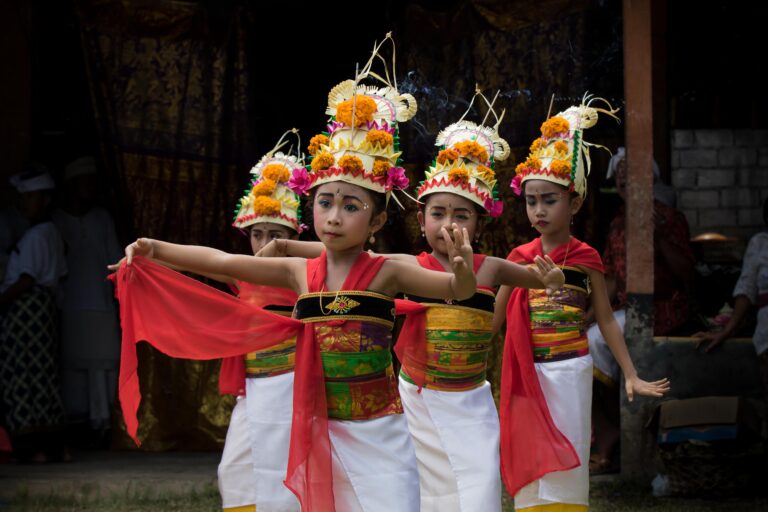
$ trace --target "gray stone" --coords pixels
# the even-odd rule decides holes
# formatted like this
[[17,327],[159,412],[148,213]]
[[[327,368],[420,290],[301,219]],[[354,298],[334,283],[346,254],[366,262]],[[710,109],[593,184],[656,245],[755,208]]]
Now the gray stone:
[[768,168],[753,168],[749,169],[739,169],[739,178],[738,182],[741,186],[753,188],[760,187],[768,187]]
[[760,202],[760,189],[754,188],[728,188],[720,190],[720,205],[724,207],[748,208],[758,206]]
[[738,222],[739,226],[761,226],[763,223],[763,212],[762,208],[740,208],[738,211]]
[[693,146],[694,142],[694,132],[691,130],[674,130],[672,133],[672,148],[688,148]]
[[698,224],[698,210],[694,209],[686,209],[681,211],[685,216],[687,220],[689,227],[693,230]]
[[698,176],[697,184],[699,187],[706,188],[725,187],[733,185],[736,180],[736,174],[733,170],[711,169],[704,169],[699,171]]
[[699,211],[698,218],[698,225],[703,228],[724,227],[733,226],[737,224],[737,209],[720,208],[718,209],[707,209]]
[[708,168],[717,167],[718,163],[718,150],[710,149],[690,149],[680,151],[680,167],[689,168],[703,167]]
[[733,132],[730,130],[695,130],[694,135],[695,147],[703,149],[706,148],[713,148],[728,147],[733,145]]
[[679,189],[691,187],[695,187],[697,183],[697,178],[699,171],[698,169],[686,168],[674,168],[671,173],[672,185]]
[[716,190],[689,190],[681,192],[680,197],[680,207],[684,209],[697,208],[717,208],[719,204],[719,192]]
[[768,130],[734,130],[734,145],[739,147],[750,146],[754,146],[758,147],[763,146],[768,146]]
[[718,155],[717,160],[720,167],[732,167],[730,168],[747,167],[757,165],[758,159],[758,154],[755,148],[744,147],[746,148],[725,148],[718,150]]

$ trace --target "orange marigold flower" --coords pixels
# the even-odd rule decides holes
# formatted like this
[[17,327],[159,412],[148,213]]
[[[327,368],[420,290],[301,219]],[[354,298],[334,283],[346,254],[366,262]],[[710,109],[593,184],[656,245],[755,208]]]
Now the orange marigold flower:
[[373,120],[373,115],[377,110],[377,106],[375,100],[365,95],[359,95],[354,98],[343,102],[338,105],[336,111],[336,120],[348,126],[352,126],[352,112],[354,103],[355,117],[355,126],[359,127]]
[[568,132],[570,128],[570,125],[567,119],[559,116],[548,118],[541,126],[541,133],[546,138],[551,138],[563,133]]
[[487,182],[491,181],[495,179],[495,174],[493,170],[488,167],[481,165],[477,166],[477,172],[481,179]]
[[278,215],[281,211],[281,202],[270,197],[260,196],[255,199],[253,208],[255,213],[258,215]]
[[350,172],[356,172],[364,169],[363,164],[360,158],[356,156],[350,155],[345,155],[340,158],[338,163],[340,167]]
[[534,152],[538,150],[544,145],[545,141],[541,138],[536,138],[533,142],[530,147],[530,152]]
[[525,172],[527,169],[526,163],[524,162],[519,164],[518,164],[515,169],[515,173],[517,174],[521,174]]
[[262,171],[262,175],[265,179],[272,180],[278,183],[283,183],[287,182],[290,178],[290,173],[289,169],[285,166],[281,164],[274,164],[274,163],[266,166]]
[[456,143],[453,147],[455,149],[464,157],[468,157],[483,163],[488,161],[488,157],[487,150],[481,145],[475,141],[468,140]]
[[559,140],[554,143],[554,148],[557,153],[563,154],[567,154],[569,149],[568,144],[563,141]]
[[314,156],[320,148],[321,145],[328,145],[329,139],[325,134],[319,134],[312,137],[309,144],[308,149],[309,154]]
[[390,162],[386,160],[379,159],[374,161],[372,172],[375,176],[385,176],[388,172],[391,167]]
[[456,150],[448,148],[449,149],[444,149],[440,151],[437,157],[437,162],[444,165],[448,162],[453,162],[459,159],[460,154]]
[[452,181],[464,182],[464,183],[468,182],[469,178],[469,172],[464,168],[455,168],[450,170],[448,174],[449,180]]
[[571,164],[566,160],[553,160],[550,165],[550,170],[555,174],[559,176],[570,176],[571,170]]
[[268,179],[264,179],[252,188],[251,195],[255,197],[260,196],[270,196],[275,192],[276,184],[274,180]]
[[321,152],[312,159],[311,165],[311,170],[316,171],[327,169],[335,163],[335,159],[331,153],[325,152]]
[[525,162],[525,166],[529,168],[534,170],[542,168],[541,167],[541,161],[537,158],[533,156],[529,156],[526,160]]
[[394,142],[393,136],[389,133],[385,131],[381,130],[370,130],[366,136],[366,141],[374,145],[378,145],[382,147],[392,146]]

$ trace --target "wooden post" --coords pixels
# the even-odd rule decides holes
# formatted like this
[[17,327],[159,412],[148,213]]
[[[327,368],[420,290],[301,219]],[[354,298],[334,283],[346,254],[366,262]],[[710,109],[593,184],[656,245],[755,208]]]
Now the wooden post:
[[[627,173],[626,203],[627,309],[625,337],[638,372],[647,378],[650,365],[654,319],[653,312],[654,255],[653,242],[653,117],[651,0],[624,0],[623,7],[626,121]],[[643,427],[652,404],[650,400],[637,398],[630,404],[622,390],[621,431],[622,475],[636,479],[649,477],[654,470],[648,459],[653,453],[653,440]]]

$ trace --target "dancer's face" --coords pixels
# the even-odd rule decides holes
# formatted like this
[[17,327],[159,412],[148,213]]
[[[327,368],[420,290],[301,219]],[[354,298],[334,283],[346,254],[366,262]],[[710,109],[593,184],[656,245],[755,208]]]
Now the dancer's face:
[[453,232],[450,226],[454,223],[458,225],[459,229],[466,228],[470,239],[473,240],[477,231],[479,216],[472,201],[456,194],[443,192],[427,195],[424,210],[418,212],[418,219],[429,246],[437,253],[448,254],[441,230],[444,226],[449,234]]
[[293,237],[294,233],[288,228],[279,224],[267,222],[253,224],[250,228],[250,242],[253,253],[255,254],[263,248],[271,241],[277,239],[287,239]]
[[359,186],[342,182],[325,183],[318,187],[314,200],[313,207],[314,228],[319,239],[328,249],[340,251],[354,248],[358,246],[362,247],[370,236],[381,228],[386,220],[386,212],[377,212],[371,192]]
[[566,232],[570,233],[570,221],[582,204],[582,199],[577,196],[572,198],[569,191],[557,184],[543,180],[529,180],[524,183],[524,193],[528,218],[534,228],[542,235],[556,236]]

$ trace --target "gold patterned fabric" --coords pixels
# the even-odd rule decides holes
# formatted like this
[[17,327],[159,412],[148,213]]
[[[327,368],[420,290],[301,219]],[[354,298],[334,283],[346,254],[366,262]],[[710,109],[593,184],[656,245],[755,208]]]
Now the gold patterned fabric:
[[[77,0],[76,6],[101,150],[117,200],[115,206],[125,235],[137,234],[181,243],[209,245],[233,251],[238,233],[223,228],[231,223],[231,201],[237,196],[245,172],[257,158],[249,121],[254,115],[248,95],[251,74],[246,71],[247,35],[252,29],[253,19],[245,6],[230,10],[227,20],[213,19],[204,4],[193,2],[158,2],[149,4],[135,0]],[[233,399],[218,396],[219,361],[173,360],[145,346],[139,346],[138,357],[144,396],[139,414],[144,450],[189,449],[219,449],[223,444]],[[115,442],[126,448],[132,444],[123,437]]]

